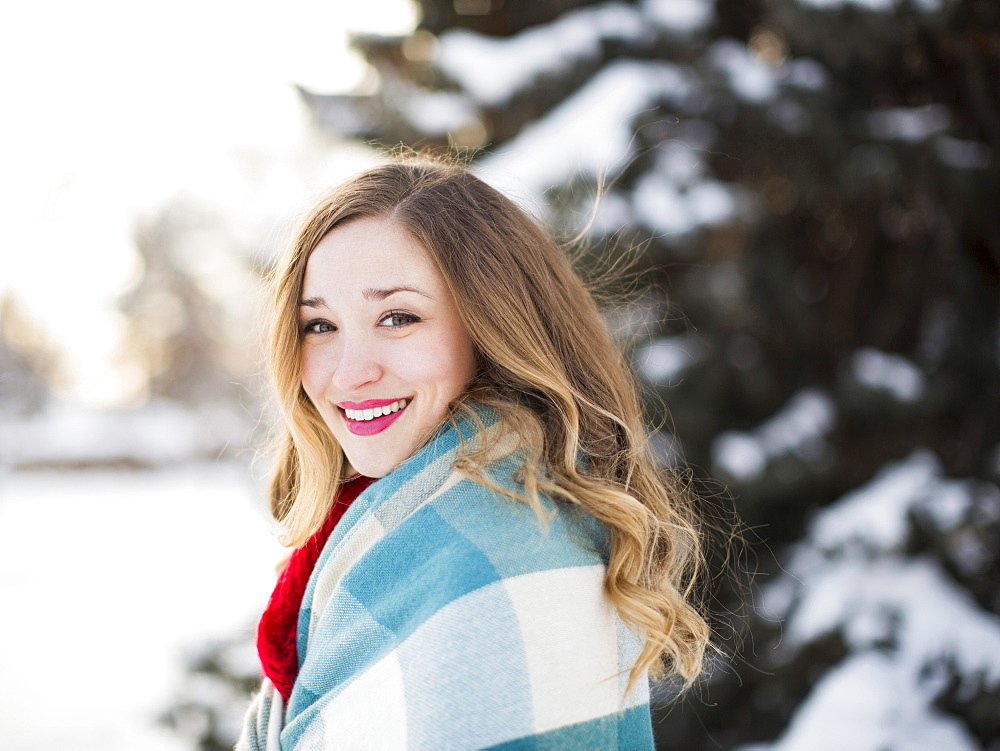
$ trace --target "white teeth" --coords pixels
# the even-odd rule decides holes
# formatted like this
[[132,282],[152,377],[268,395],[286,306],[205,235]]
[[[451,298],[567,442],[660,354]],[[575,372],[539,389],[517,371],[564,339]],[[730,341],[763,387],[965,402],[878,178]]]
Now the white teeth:
[[344,409],[344,413],[348,419],[356,421],[367,421],[396,412],[405,407],[408,403],[408,399],[401,399],[390,404],[365,410]]

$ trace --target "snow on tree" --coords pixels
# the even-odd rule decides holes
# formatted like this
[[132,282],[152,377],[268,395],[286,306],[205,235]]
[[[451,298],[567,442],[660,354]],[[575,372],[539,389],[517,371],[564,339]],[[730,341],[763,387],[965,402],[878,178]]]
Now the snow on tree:
[[950,571],[957,571],[959,580],[972,576],[984,585],[997,561],[988,537],[995,541],[1000,521],[1000,491],[993,483],[943,478],[938,460],[927,451],[916,451],[907,458],[886,466],[872,480],[816,514],[805,539],[794,545],[784,573],[764,591],[770,617],[784,620],[785,634],[778,653],[790,654],[833,634],[842,642],[848,654],[822,675],[774,749],[906,748],[979,749],[981,743],[1000,737],[1000,718],[995,715],[971,729],[941,708],[949,703],[964,702],[996,691],[1000,683],[1000,617],[981,605],[995,605],[996,593],[969,591],[957,585]]

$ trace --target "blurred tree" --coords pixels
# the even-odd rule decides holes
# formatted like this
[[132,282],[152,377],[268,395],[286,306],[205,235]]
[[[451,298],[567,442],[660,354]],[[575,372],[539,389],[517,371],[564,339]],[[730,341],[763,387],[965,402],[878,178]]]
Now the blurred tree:
[[[793,574],[777,575],[777,562],[761,555],[760,573],[775,575],[759,595],[767,614],[750,617],[743,651],[735,642],[696,696],[659,714],[656,733],[664,748],[730,748],[756,740],[787,748],[839,747],[908,749],[921,733],[951,749],[996,745],[1000,656],[970,646],[998,640],[1000,417],[998,310],[1000,228],[994,216],[1000,180],[1000,7],[989,0],[670,0],[617,3],[420,0],[423,22],[406,38],[358,37],[355,42],[380,75],[375,96],[305,96],[320,126],[348,136],[441,149],[474,149],[484,176],[549,198],[549,217],[569,234],[580,227],[604,165],[625,154],[612,171],[590,232],[600,249],[644,238],[642,263],[660,291],[630,318],[660,330],[650,341],[632,341],[637,370],[649,385],[651,414],[670,409],[659,444],[682,454],[698,471],[727,483],[744,519]],[[979,623],[981,631],[953,629],[950,639],[916,639],[926,617]],[[923,584],[934,608],[927,612],[898,593]],[[870,696],[874,685],[885,690],[864,716],[843,696]],[[823,628],[807,628],[821,610],[814,591],[830,594]],[[738,609],[738,592],[721,592],[720,612]],[[790,633],[781,649],[776,619],[785,619]],[[849,745],[837,745],[837,727],[855,733]],[[844,588],[837,598],[824,588],[839,575]],[[881,527],[894,533],[869,539]]]
[[47,346],[44,334],[22,309],[15,295],[7,290],[0,298],[0,416],[28,416],[39,412],[48,401],[50,393],[49,384],[54,372],[56,362],[51,348]]
[[134,242],[143,264],[140,279],[120,298],[119,307],[129,320],[124,353],[133,370],[139,373],[144,387],[142,396],[166,398],[192,406],[235,402],[247,386],[238,382],[253,370],[251,326],[245,324],[248,313],[244,295],[235,301],[231,290],[245,290],[255,283],[241,253],[233,252],[234,240],[228,236],[219,216],[178,196],[151,217],[137,223]]
[[186,662],[186,681],[179,689],[175,701],[158,719],[159,723],[191,741],[193,750],[202,751],[230,751],[238,737],[244,714],[253,694],[259,687],[262,678],[253,638],[253,628],[229,638],[208,643],[189,656]]

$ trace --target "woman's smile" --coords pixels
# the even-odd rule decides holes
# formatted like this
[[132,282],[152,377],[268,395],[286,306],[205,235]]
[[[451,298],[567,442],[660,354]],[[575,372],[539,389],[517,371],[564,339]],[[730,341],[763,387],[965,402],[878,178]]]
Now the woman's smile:
[[375,435],[386,429],[396,421],[402,414],[410,400],[405,398],[390,400],[383,399],[368,400],[361,402],[342,402],[337,405],[342,411],[348,428],[354,435],[363,436]]

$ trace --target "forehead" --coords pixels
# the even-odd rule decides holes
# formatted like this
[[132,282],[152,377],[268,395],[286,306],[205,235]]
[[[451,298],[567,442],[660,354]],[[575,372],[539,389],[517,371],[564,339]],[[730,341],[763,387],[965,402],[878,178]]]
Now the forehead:
[[446,284],[429,254],[401,224],[384,218],[364,218],[349,222],[332,230],[319,242],[308,259],[303,284],[303,297],[335,292],[337,298],[376,286],[409,285],[427,287],[429,291],[442,290]]

